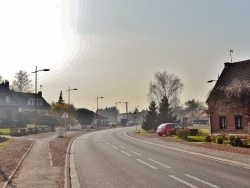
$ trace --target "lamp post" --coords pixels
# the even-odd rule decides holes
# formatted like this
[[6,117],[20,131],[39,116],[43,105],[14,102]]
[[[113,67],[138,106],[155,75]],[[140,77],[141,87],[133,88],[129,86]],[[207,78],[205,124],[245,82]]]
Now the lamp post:
[[96,121],[98,127],[98,99],[105,98],[103,97],[98,97],[98,95],[96,99],[97,101],[97,107],[96,116],[96,120],[97,122]]
[[128,102],[124,102],[126,105],[126,112],[127,122],[128,120]]
[[117,104],[122,102],[117,102],[115,103],[116,105],[116,127],[117,125],[117,120],[118,122],[117,117],[118,115]]
[[[68,114],[69,112],[68,116],[69,116],[70,112],[70,91],[73,90],[79,90],[76,88],[70,89],[70,86],[68,90],[66,90],[68,93],[68,106],[69,104],[68,109]],[[65,118],[65,138],[66,136],[67,125],[66,124],[67,124],[66,121],[66,116]],[[66,113],[66,112],[65,111],[65,113]]]
[[217,80],[210,80],[206,82],[211,83],[214,81],[219,81]]
[[37,70],[37,66],[35,66],[35,71],[31,73],[35,73],[35,127],[37,130],[37,72],[44,71],[50,71],[50,69],[45,69]]
[[136,122],[138,108],[140,106],[136,106],[135,108],[134,115],[136,127],[136,133],[137,131],[137,120]]
[[68,103],[70,106],[70,91],[73,90],[79,90],[76,88],[70,89],[70,86],[68,90],[66,90],[68,93]]

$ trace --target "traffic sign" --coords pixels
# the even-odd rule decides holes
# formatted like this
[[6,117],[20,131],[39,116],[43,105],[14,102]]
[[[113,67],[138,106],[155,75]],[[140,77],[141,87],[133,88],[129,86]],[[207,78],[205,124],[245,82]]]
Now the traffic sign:
[[69,114],[68,116],[67,112],[64,112],[62,116],[60,117],[65,119],[69,118]]

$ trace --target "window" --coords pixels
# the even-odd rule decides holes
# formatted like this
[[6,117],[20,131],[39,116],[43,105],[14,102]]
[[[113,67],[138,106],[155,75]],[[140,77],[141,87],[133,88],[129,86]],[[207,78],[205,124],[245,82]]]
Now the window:
[[10,96],[6,96],[6,102],[9,103],[10,101]]
[[226,116],[219,116],[219,121],[220,129],[226,129],[227,128],[226,125]]
[[242,118],[242,116],[241,115],[237,115],[236,117],[235,115],[235,128],[238,129],[243,129]]

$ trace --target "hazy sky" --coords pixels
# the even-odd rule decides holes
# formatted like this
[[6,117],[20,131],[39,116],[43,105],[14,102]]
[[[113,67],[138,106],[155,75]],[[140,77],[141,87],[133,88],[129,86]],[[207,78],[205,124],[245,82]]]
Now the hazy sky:
[[[64,100],[68,101],[68,88],[78,88],[78,91],[70,91],[70,101],[78,108],[87,108],[91,110],[96,110],[96,97],[101,96],[105,98],[99,100],[99,108],[114,106],[116,102],[128,102],[129,110],[133,110],[138,105],[140,110],[148,108],[147,94],[149,89],[149,83],[156,71],[166,71],[180,77],[185,86],[181,98],[182,102],[192,99],[205,101],[209,92],[215,84],[206,82],[211,79],[216,79],[224,67],[224,63],[230,61],[229,49],[234,50],[233,61],[238,61],[250,59],[250,1],[245,0],[128,0],[14,0],[0,0],[0,58],[1,70],[0,75],[12,83],[16,72],[22,70],[29,73],[34,85],[35,74],[30,73],[37,69],[51,68],[50,72],[38,72],[38,89],[41,84],[43,95],[48,102],[57,101],[62,89]],[[125,113],[125,103],[117,105],[120,111]]]

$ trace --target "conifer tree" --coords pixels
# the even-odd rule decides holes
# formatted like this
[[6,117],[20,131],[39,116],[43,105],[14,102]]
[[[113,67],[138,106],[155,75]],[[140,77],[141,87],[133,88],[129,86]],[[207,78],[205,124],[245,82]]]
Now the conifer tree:
[[61,90],[58,102],[60,104],[64,104],[64,101],[62,96],[62,92]]
[[156,125],[157,112],[157,108],[156,103],[157,102],[153,101],[150,103],[149,110],[147,113],[147,114],[144,118],[142,125],[142,129],[147,130],[155,129]]
[[177,120],[175,116],[173,114],[173,110],[170,106],[168,99],[165,95],[161,100],[161,101],[159,105],[159,112],[157,118],[158,125],[160,125],[162,123],[169,123],[176,122]]

